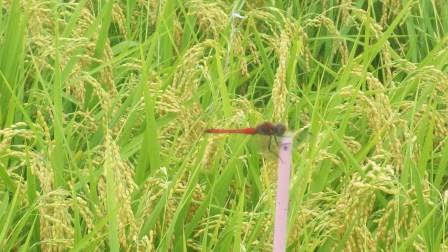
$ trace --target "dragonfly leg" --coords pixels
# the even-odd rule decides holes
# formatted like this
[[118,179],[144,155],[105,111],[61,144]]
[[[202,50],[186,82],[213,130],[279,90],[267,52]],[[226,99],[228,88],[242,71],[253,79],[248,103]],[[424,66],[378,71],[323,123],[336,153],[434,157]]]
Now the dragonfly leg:
[[272,136],[269,136],[268,145],[268,149],[271,153]]
[[271,149],[272,145],[272,138],[273,138],[275,142],[275,146],[279,146],[279,143],[277,137],[273,136],[269,136],[268,149],[269,151],[273,152],[272,147]]
[[268,151],[274,155],[275,157],[279,158],[278,152],[278,148],[274,149],[273,151],[272,144],[273,146],[272,142],[272,138],[274,138],[275,143],[275,147],[276,146],[278,147],[279,145],[277,137],[273,136],[269,136],[268,149]]

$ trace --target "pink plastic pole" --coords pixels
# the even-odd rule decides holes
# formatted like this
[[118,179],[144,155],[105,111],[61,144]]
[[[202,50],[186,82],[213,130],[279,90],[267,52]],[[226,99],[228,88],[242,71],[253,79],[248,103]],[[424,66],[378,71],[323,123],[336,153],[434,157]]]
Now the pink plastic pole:
[[287,222],[288,216],[289,192],[290,168],[292,160],[292,137],[287,136],[282,138],[281,144],[279,150],[278,172],[277,181],[276,203],[275,216],[274,229],[273,252],[282,252],[286,251],[287,239]]

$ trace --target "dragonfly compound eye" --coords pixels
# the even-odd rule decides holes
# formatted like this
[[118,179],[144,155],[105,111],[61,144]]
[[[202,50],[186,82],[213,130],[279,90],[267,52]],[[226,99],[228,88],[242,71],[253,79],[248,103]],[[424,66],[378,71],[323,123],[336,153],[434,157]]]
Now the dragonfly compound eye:
[[282,124],[276,124],[273,129],[273,130],[275,133],[275,135],[279,136],[283,136],[286,131],[286,126]]

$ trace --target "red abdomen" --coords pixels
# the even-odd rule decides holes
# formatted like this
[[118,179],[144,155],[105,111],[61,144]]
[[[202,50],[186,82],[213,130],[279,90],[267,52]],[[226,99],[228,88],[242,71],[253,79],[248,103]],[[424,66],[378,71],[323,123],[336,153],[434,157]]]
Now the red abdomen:
[[242,129],[208,129],[205,131],[206,133],[223,134],[231,133],[236,134],[240,134],[253,135],[257,133],[255,128],[244,128]]

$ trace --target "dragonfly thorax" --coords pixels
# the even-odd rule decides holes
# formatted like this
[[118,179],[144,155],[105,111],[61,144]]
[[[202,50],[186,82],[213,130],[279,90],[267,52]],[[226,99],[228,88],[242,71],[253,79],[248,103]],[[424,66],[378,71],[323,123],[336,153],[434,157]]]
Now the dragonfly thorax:
[[280,123],[276,124],[273,124],[269,122],[266,122],[256,127],[256,133],[261,135],[276,136],[283,136],[286,131],[286,127],[285,125]]

